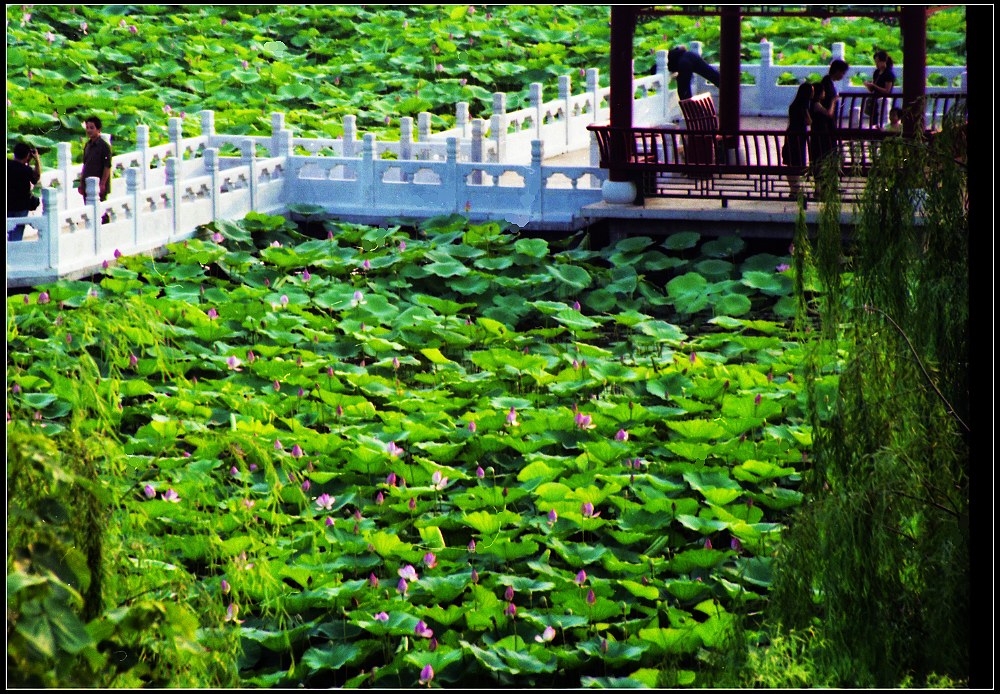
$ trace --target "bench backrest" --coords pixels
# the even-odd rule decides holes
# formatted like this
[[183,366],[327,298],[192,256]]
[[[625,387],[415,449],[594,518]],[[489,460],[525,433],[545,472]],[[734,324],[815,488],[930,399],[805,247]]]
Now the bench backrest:
[[685,119],[686,129],[690,130],[708,132],[716,132],[719,128],[719,121],[716,108],[711,94],[705,93],[678,102]]

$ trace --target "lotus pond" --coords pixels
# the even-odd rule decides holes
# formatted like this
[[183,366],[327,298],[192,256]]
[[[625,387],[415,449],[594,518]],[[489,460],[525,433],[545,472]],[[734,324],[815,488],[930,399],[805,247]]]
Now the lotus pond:
[[[58,557],[33,544],[7,577],[14,602],[40,587],[27,568],[48,567],[47,589],[59,588],[63,608],[19,621],[15,635],[46,655],[72,646],[95,662],[123,653],[106,678],[113,687],[185,682],[169,661],[180,656],[203,662],[195,687],[214,682],[229,686],[699,686],[709,683],[702,670],[726,647],[737,621],[752,629],[769,589],[772,560],[787,512],[803,500],[797,487],[812,444],[798,368],[805,349],[790,327],[795,310],[788,257],[750,251],[738,236],[709,239],[690,233],[628,239],[597,250],[584,234],[560,240],[524,236],[500,226],[444,216],[413,226],[298,225],[282,217],[253,214],[238,223],[223,222],[157,258],[124,256],[89,281],[64,281],[7,298],[8,435],[78,441],[91,465],[103,551],[103,611],[86,624],[72,615],[96,581],[80,548],[66,541]],[[58,529],[76,515],[65,484],[82,476],[40,461],[42,515]]]

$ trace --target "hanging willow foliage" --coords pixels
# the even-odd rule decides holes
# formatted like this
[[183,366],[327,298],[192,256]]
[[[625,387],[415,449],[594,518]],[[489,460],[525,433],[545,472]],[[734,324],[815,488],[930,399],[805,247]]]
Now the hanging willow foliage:
[[[779,633],[815,629],[818,644],[809,657],[833,686],[924,686],[942,676],[961,682],[969,675],[969,466],[968,214],[964,124],[952,122],[929,140],[888,139],[882,144],[857,213],[851,256],[853,275],[843,303],[837,300],[838,284],[831,280],[838,254],[831,244],[833,229],[828,225],[817,234],[816,270],[828,295],[819,310],[822,329],[813,353],[816,360],[838,348],[851,355],[840,375],[836,403],[820,402],[818,361],[809,372],[815,460],[809,485],[815,498],[797,514],[783,540],[769,616]],[[832,224],[832,215],[821,215],[821,226]]]

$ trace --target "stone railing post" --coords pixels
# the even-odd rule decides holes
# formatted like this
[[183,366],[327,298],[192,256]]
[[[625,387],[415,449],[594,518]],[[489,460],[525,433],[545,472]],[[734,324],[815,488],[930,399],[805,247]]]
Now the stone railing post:
[[529,102],[535,111],[535,134],[536,138],[541,139],[541,130],[544,119],[543,100],[542,102],[543,87],[541,83],[536,82],[529,85]]
[[293,134],[291,130],[284,129],[277,134],[277,151],[275,156],[287,158],[292,155],[293,147]]
[[542,165],[544,149],[544,143],[540,138],[531,141],[531,160],[529,172],[525,184],[525,189],[531,196],[530,210],[529,214],[532,221],[541,221],[543,213],[544,178],[542,172]]
[[277,152],[279,151],[280,141],[280,133],[285,130],[285,114],[280,112],[271,112],[271,130],[272,128],[271,145],[269,152],[270,156],[278,156]]
[[[400,118],[400,134],[398,159],[401,161],[413,160],[413,118],[408,116]],[[400,169],[400,178],[401,182],[408,183],[412,181],[412,175],[404,171],[402,167]]]
[[421,146],[418,151],[422,150],[428,159],[430,158],[430,152],[429,148],[431,133],[431,121],[432,115],[428,112],[420,112],[417,118],[417,139]]
[[74,172],[72,157],[72,144],[64,141],[57,144],[57,165],[59,172],[59,185],[64,194],[58,199],[58,203],[64,210],[68,204],[68,201],[71,194],[76,194],[76,186],[74,186],[76,175]]
[[168,139],[172,146],[172,150],[176,158],[181,159],[183,155],[182,150],[182,119],[175,117],[168,118]]
[[216,136],[214,111],[210,110],[203,110],[198,113],[200,119],[201,135],[210,138]]
[[444,200],[445,209],[441,212],[456,212],[459,208],[458,202],[459,196],[460,178],[458,168],[458,159],[459,139],[455,137],[448,137],[446,141],[446,165],[442,178],[442,189],[446,195],[450,195],[450,201]]
[[469,104],[466,102],[458,102],[456,105],[456,119],[455,128],[459,131],[462,138],[466,138],[470,135],[468,131],[469,125]]
[[[40,195],[42,202],[45,222],[42,233],[47,249],[47,269],[59,270],[59,243],[60,239],[59,222],[59,214],[60,208],[65,208],[65,203],[59,201],[60,193],[54,188],[43,188]],[[68,189],[61,197],[68,197]]]
[[240,145],[241,155],[241,165],[249,168],[248,182],[249,186],[250,196],[249,206],[252,211],[257,211],[258,189],[258,177],[257,166],[256,145],[252,139],[248,138],[242,140]]
[[169,157],[166,161],[166,183],[170,190],[169,196],[170,196],[169,206],[172,212],[172,228],[169,235],[171,242],[181,234],[181,216],[180,203],[181,183],[179,173],[179,166],[180,160],[176,157]]
[[139,212],[140,208],[140,173],[136,167],[129,167],[125,172],[126,193],[129,200],[132,216],[133,243],[133,248],[138,248],[140,235],[140,216]]
[[138,180],[138,185],[142,188],[148,187],[149,183],[149,170],[150,158],[149,151],[150,147],[149,134],[149,126],[140,124],[136,126],[136,149],[140,156],[140,174]]
[[599,70],[596,68],[590,68],[586,70],[586,87],[587,91],[590,96],[591,106],[591,123],[598,122],[598,115],[601,101],[599,89],[600,89],[599,80]]
[[507,124],[506,95],[502,92],[493,93],[492,114],[490,124],[490,130],[495,143],[497,162],[505,161],[506,156]]
[[212,221],[217,221],[219,218],[219,173],[218,148],[211,147],[205,150],[204,155],[204,164],[207,175],[210,177],[210,195],[212,215]]
[[760,49],[760,60],[759,69],[756,76],[757,108],[759,112],[764,112],[765,106],[777,105],[777,78],[780,71],[773,67],[773,44],[765,39],[762,39],[759,45]]
[[343,119],[342,152],[342,157],[356,157],[357,143],[356,115],[345,115]]
[[665,122],[670,114],[669,109],[670,102],[669,97],[670,92],[669,87],[670,74],[667,68],[667,56],[668,52],[665,50],[658,50],[655,54],[656,73],[660,81],[660,91],[659,93],[662,98],[662,105],[660,113],[660,120]]
[[[471,125],[470,162],[477,163],[482,163],[484,159],[483,155],[484,145],[484,130],[485,124],[483,119],[477,118],[472,120]],[[472,174],[472,184],[477,185],[482,184],[482,171],[477,169]]]
[[376,196],[376,181],[374,161],[376,146],[376,136],[372,133],[366,133],[363,137],[361,152],[361,161],[358,167],[358,173],[357,177],[358,183],[361,187],[361,193],[360,198],[367,210],[374,211]]
[[96,177],[88,177],[85,181],[85,200],[91,219],[91,227],[93,234],[93,251],[95,255],[100,253],[100,232],[101,219],[99,193],[99,179]]
[[[692,90],[692,95],[696,95],[702,93],[707,90],[706,80],[699,75],[695,74],[693,77]],[[688,50],[700,56],[702,55],[703,47],[703,43],[698,41],[691,41],[688,46]]]
[[563,143],[568,148],[571,141],[571,78],[567,75],[558,77],[558,94],[559,98],[562,102],[563,120],[564,125],[563,132]]

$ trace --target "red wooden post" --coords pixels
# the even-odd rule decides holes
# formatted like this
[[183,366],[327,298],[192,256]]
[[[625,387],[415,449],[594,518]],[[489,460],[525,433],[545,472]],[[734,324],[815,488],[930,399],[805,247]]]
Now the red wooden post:
[[[631,128],[633,115],[633,40],[636,23],[636,9],[630,6],[612,5],[611,11],[610,62],[610,124],[612,128]],[[613,130],[611,134],[609,177],[610,181],[629,181],[629,174],[620,167],[627,161],[627,152],[624,148],[627,139],[617,135]]]
[[720,98],[719,119],[720,129],[731,131],[740,130],[740,110],[741,106],[740,93],[741,40],[741,6],[724,5],[721,10],[720,27],[720,79],[719,94]]
[[927,7],[922,5],[905,5],[901,7],[900,20],[903,60],[903,76],[902,80],[903,96],[903,135],[910,137],[924,128],[924,112],[926,69],[926,41]]

